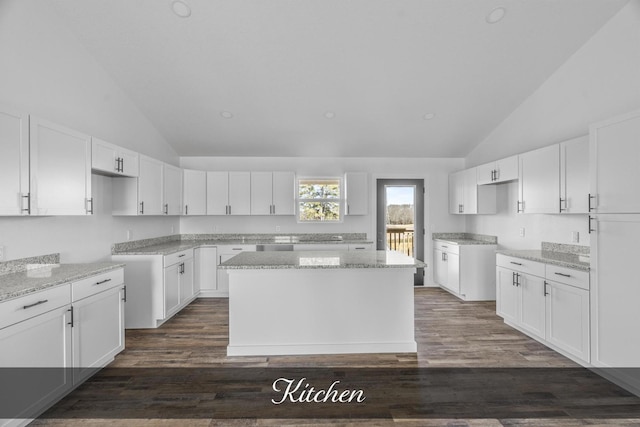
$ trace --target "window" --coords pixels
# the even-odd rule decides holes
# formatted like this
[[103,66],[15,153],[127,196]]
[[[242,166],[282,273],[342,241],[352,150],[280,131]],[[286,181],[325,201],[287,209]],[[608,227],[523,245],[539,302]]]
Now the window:
[[303,222],[340,222],[343,202],[341,195],[342,182],[340,178],[323,178],[319,179],[298,179],[298,198],[297,202],[298,210],[298,221]]

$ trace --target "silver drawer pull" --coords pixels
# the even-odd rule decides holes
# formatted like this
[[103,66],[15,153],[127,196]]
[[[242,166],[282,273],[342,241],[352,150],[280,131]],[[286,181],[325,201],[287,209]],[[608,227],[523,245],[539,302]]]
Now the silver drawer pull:
[[523,264],[520,263],[511,261],[510,263],[512,264],[521,266]]
[[179,258],[182,257],[186,256],[186,254],[182,254],[178,256]]
[[441,245],[442,248],[447,248],[449,247],[445,245]]
[[23,306],[23,309],[27,309],[35,306],[43,304],[48,302],[48,300],[40,300],[42,301],[38,301],[32,304],[27,305]]
[[232,250],[237,251],[238,250],[242,250],[242,248],[232,248]]
[[556,272],[553,274],[565,277],[571,277],[571,275],[557,272]]
[[112,280],[113,279],[108,278],[110,279],[106,279],[95,283],[95,285],[100,285],[108,282]]

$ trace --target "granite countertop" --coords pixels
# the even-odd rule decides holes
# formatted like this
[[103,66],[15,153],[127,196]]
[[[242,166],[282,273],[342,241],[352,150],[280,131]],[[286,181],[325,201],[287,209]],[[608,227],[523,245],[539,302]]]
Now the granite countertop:
[[464,239],[446,238],[448,239],[443,238],[439,238],[435,240],[449,243],[459,245],[496,245],[496,243],[482,240],[470,239]]
[[579,254],[541,250],[500,250],[496,252],[503,255],[525,259],[533,261],[565,267],[583,271],[590,271],[590,263],[581,261],[579,259]]
[[426,267],[425,263],[398,252],[391,251],[287,251],[265,252],[242,252],[230,259],[222,263],[219,267],[225,269],[336,269],[359,268],[421,268]]
[[147,246],[116,250],[112,252],[112,255],[167,255],[189,249],[206,246],[231,245],[249,245],[272,244],[315,244],[319,245],[326,244],[373,244],[373,241],[361,239],[337,239],[315,240],[307,240],[294,237],[289,237],[276,239],[270,238],[249,238],[225,239],[219,239],[177,240],[164,242]]
[[123,264],[111,263],[89,263],[85,264],[37,264],[27,265],[24,271],[13,272],[0,275],[0,301],[8,300],[62,284],[75,281],[118,268],[123,267]]
[[464,232],[462,233],[432,233],[432,239],[458,245],[497,245],[497,236],[485,235]]

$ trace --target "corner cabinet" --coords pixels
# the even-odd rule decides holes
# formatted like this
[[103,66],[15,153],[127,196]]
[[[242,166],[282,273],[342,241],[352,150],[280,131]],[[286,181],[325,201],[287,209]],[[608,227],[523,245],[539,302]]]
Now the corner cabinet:
[[23,215],[28,214],[29,180],[29,119],[27,114],[0,107],[0,183],[0,215]]
[[93,213],[93,200],[91,194],[91,137],[68,128],[31,116],[30,121],[30,209],[32,215],[87,215]]
[[295,176],[293,172],[251,172],[251,201],[250,205],[251,215],[295,215]]
[[478,186],[477,181],[477,168],[472,168],[453,173],[449,175],[449,212],[452,214],[491,214],[496,213],[496,190],[495,186]]
[[369,196],[368,175],[366,172],[347,172],[345,175],[345,198],[346,200],[345,215],[368,215]]
[[588,272],[498,254],[496,262],[497,292],[496,312],[506,323],[570,358],[576,361],[590,363],[590,311],[589,276]]
[[164,215],[164,185],[164,163],[146,156],[139,155],[139,174],[137,178],[119,177],[112,178],[112,211],[113,215]]

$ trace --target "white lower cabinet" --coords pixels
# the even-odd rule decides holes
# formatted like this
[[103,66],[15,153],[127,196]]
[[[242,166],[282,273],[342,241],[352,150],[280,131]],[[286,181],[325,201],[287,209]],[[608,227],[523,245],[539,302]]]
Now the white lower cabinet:
[[460,245],[446,241],[434,240],[434,281],[443,288],[451,292],[458,297],[466,301],[495,300],[496,287],[495,270],[495,255],[496,245]]
[[510,325],[526,333],[530,336],[575,360],[590,363],[589,322],[589,276],[587,272],[511,257],[499,254],[497,258],[497,295],[496,312]]
[[126,264],[125,269],[125,279],[128,284],[127,291],[127,300],[125,316],[125,325],[126,329],[151,328],[156,328],[162,324],[192,301],[196,295],[193,282],[194,273],[193,254],[193,248],[167,255],[156,254],[150,255],[112,255],[112,261]]
[[[256,251],[256,245],[217,245],[217,266],[231,258],[244,251]],[[229,293],[229,280],[227,270],[223,269],[217,269],[217,296],[223,296],[228,297]]]
[[196,248],[194,251],[194,292],[200,297],[215,297],[222,296],[218,291],[217,268],[218,260],[217,251],[217,247],[213,246]]
[[4,414],[9,408],[15,415],[15,419],[0,419],[0,426],[13,426],[24,425],[41,413],[90,376],[113,360],[116,354],[124,349],[124,296],[123,269],[118,269],[74,282],[60,285],[20,297],[0,302],[0,368],[51,368],[34,370],[28,369],[0,369],[0,392]]

